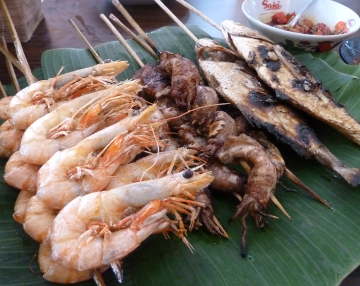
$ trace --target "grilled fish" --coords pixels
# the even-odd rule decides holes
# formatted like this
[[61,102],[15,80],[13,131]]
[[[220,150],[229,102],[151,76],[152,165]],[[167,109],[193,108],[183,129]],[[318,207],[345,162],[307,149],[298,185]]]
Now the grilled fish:
[[[251,123],[256,126],[265,130],[274,135],[281,141],[289,145],[300,155],[308,158],[313,157],[322,164],[330,168],[344,178],[351,185],[356,186],[360,184],[360,170],[356,168],[348,168],[328,150],[326,146],[321,143],[314,132],[297,113],[287,106],[277,100],[272,92],[262,85],[262,84],[246,65],[242,60],[234,61],[232,52],[208,39],[202,39],[197,42],[197,53],[199,65],[207,80],[210,86],[214,88],[225,100],[234,104],[247,119]],[[228,62],[226,58],[226,53],[231,54]]]
[[289,53],[281,46],[274,43],[266,37],[247,27],[241,25],[229,20],[222,22],[223,33],[228,43],[247,63],[250,67],[254,68],[261,79],[270,87],[274,90],[277,98],[287,102],[299,109],[324,122],[341,132],[351,140],[360,145],[360,122],[353,118],[342,105],[338,104],[333,98],[331,94],[322,87],[320,82],[315,79],[310,73],[307,68],[302,65]]

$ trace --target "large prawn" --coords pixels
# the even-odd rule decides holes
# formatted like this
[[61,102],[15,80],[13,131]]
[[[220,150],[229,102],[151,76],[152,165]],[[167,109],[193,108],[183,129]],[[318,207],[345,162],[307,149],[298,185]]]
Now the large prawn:
[[111,177],[119,166],[131,162],[137,154],[141,153],[146,147],[154,147],[159,143],[156,139],[154,129],[152,124],[146,125],[152,121],[152,117],[158,108],[154,105],[149,107],[137,115],[127,117],[117,123],[99,131],[86,138],[73,147],[56,153],[40,168],[38,176],[38,186],[37,195],[50,207],[56,209],[60,209],[67,203],[75,197],[81,194],[94,191],[99,191],[105,188],[111,179]]
[[114,79],[116,75],[125,70],[128,66],[127,62],[122,61],[103,64],[75,71],[46,80],[39,81],[34,83],[20,91],[11,99],[9,106],[9,111],[10,119],[16,129],[23,130],[27,128],[34,121],[47,113],[62,102],[91,92],[106,88],[111,84],[115,83]]
[[[23,136],[20,147],[20,152],[26,161],[33,164],[42,165],[56,152],[73,146],[93,133],[126,117],[135,109],[141,109],[147,105],[142,99],[135,95],[143,88],[135,80],[111,87],[105,90],[87,94],[67,102],[63,104],[51,112],[40,118],[28,127]],[[44,146],[39,149],[38,146]]]
[[[187,168],[197,166],[201,163],[195,155],[195,151],[185,148],[180,148],[176,150],[167,151],[149,155],[134,162],[123,166],[120,166],[111,179],[111,180],[105,191],[114,188],[128,184],[158,178],[177,172],[181,171]],[[47,206],[37,195],[28,199],[25,214],[21,222],[23,225],[25,232],[35,240],[41,242],[45,239],[56,215],[59,212]],[[20,201],[17,213],[18,217],[20,214]]]
[[[71,268],[81,271],[98,268],[123,258],[137,247],[145,239],[153,233],[165,230],[169,225],[166,215],[167,210],[171,211],[179,222],[180,228],[175,231],[179,233],[185,231],[179,212],[191,214],[192,206],[199,204],[193,200],[198,191],[207,187],[214,178],[209,172],[196,173],[190,169],[185,171],[158,179],[130,184],[104,192],[97,192],[78,197],[65,206],[59,213],[55,219],[50,234],[52,253],[52,258]],[[131,214],[145,206],[141,211],[133,216]]]

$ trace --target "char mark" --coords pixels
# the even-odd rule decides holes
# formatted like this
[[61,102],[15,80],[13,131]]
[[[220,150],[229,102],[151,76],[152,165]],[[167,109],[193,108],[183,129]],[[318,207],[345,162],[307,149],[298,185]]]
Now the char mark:
[[266,63],[266,67],[272,71],[275,72],[279,70],[281,66],[281,63],[279,61],[275,61],[269,60]]
[[255,117],[249,112],[242,110],[241,112],[250,123],[252,125],[258,127],[256,128],[264,129],[270,134],[274,136],[277,140],[284,143],[288,145],[300,156],[306,158],[310,158],[313,156],[312,155],[308,150],[307,146],[304,146],[303,142],[301,141],[294,140],[294,138],[288,136],[282,132],[279,132],[276,126],[270,123],[264,122],[266,121],[259,120]]
[[290,100],[289,96],[288,96],[284,93],[281,91],[277,89],[276,88],[275,93],[276,98],[278,98],[280,100],[284,101],[288,101]]
[[270,107],[277,103],[277,100],[270,95],[265,93],[259,92],[252,90],[251,92],[250,90],[248,97],[251,104],[257,107],[264,108]]
[[292,87],[307,92],[313,91],[316,87],[312,82],[306,79],[294,79],[292,82]]

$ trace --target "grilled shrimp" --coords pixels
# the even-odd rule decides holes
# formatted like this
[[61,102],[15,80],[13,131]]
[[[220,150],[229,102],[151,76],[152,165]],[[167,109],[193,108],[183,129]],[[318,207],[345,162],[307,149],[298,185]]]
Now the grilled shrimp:
[[[65,265],[80,271],[97,268],[111,263],[124,257],[136,248],[145,239],[150,235],[162,231],[169,226],[165,209],[171,209],[177,217],[180,210],[189,211],[194,197],[198,191],[208,186],[214,178],[208,173],[194,173],[191,169],[158,179],[125,185],[105,192],[97,192],[78,197],[65,206],[55,218],[50,234],[52,253],[52,258]],[[134,216],[127,216],[145,205],[147,205]],[[126,223],[130,220],[130,226]]]
[[12,98],[11,96],[7,96],[0,99],[0,119],[4,120],[8,120],[10,117],[8,112],[9,110],[9,104]]
[[254,218],[257,227],[263,227],[265,211],[275,190],[278,181],[279,175],[275,166],[262,146],[255,140],[244,134],[237,136],[229,137],[225,144],[218,152],[219,159],[225,164],[233,163],[237,159],[243,160],[252,165],[245,188],[245,194],[237,209],[234,217],[240,216],[242,219],[243,232],[242,239],[242,255],[246,255],[246,245],[247,227],[246,220],[249,214]]
[[23,131],[18,130],[14,128],[14,127],[9,120],[8,120],[1,124],[0,129],[0,157],[9,157],[15,152],[18,150],[20,145],[21,139],[23,135]]
[[42,165],[56,152],[73,146],[91,134],[124,118],[132,111],[136,108],[140,109],[146,105],[144,101],[135,95],[143,88],[135,81],[132,81],[97,92],[84,95],[63,104],[51,112],[40,118],[28,127],[23,136],[20,148],[20,152],[26,161],[33,164]]
[[33,193],[26,191],[20,191],[16,200],[14,208],[14,212],[12,216],[15,221],[22,224],[24,222],[26,214],[27,205],[29,201],[34,195]]
[[7,184],[20,190],[27,191],[34,193],[36,192],[37,176],[38,171],[40,167],[39,166],[27,163],[22,156],[19,151],[18,151],[11,155],[5,166],[4,180]]
[[114,77],[118,74],[125,70],[128,66],[127,62],[110,62],[112,63],[101,64],[91,67],[75,71],[46,80],[39,81],[34,83],[20,91],[13,97],[9,105],[9,112],[11,121],[17,129],[22,130],[26,129],[33,122],[55,108],[60,103],[80,96],[84,94],[107,88],[110,84],[114,83]]
[[[50,207],[56,209],[61,209],[64,205],[77,196],[96,189],[100,190],[106,186],[119,165],[129,163],[139,153],[146,147],[152,146],[156,143],[153,134],[149,134],[149,129],[152,130],[149,125],[141,126],[141,124],[152,122],[152,117],[157,109],[156,104],[146,109],[138,115],[126,117],[119,122],[97,132],[86,138],[73,147],[56,153],[40,168],[38,175],[38,186],[37,195]],[[147,131],[147,136],[142,135],[143,131]],[[133,133],[128,132],[138,127]]]
[[[198,165],[197,158],[193,156],[194,152],[195,151],[184,148],[179,148],[181,149],[163,152],[147,156],[132,163],[119,167],[106,189],[107,190],[136,182],[158,178],[169,174],[173,172],[178,172],[186,168]],[[26,215],[23,226],[26,233],[35,240],[41,242],[46,237],[48,232],[57,213],[57,211],[49,207],[35,195],[29,202],[27,206]]]

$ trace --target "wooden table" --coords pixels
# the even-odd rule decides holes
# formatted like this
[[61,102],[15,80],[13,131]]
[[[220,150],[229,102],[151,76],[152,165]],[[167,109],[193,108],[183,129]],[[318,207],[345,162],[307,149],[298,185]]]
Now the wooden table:
[[[87,36],[91,43],[95,44],[115,40],[113,35],[99,18],[100,13],[108,14],[113,13],[122,19],[117,11],[112,5],[110,0],[45,0],[43,4],[43,8],[45,19],[39,26],[35,32],[32,39],[28,43],[24,44],[24,48],[31,66],[33,68],[39,67],[42,52],[48,49],[68,47],[85,47],[85,46],[68,22],[68,19],[74,17],[82,24],[80,29],[84,29]],[[225,19],[232,19],[240,22],[246,24],[246,20],[241,11],[242,0],[190,0],[188,1],[216,21],[220,22]],[[165,25],[173,25],[172,20],[156,5],[150,6],[139,6],[129,7],[129,11],[139,23],[147,32]],[[217,31],[195,15],[189,12],[175,1],[169,0],[165,2],[172,11],[185,23],[198,25],[212,35],[219,35]],[[356,286],[360,285],[360,268],[343,282],[341,286]],[[360,13],[360,1],[356,0],[337,0],[340,2]],[[0,62],[0,80],[9,84],[9,80],[3,59],[1,57]]]

